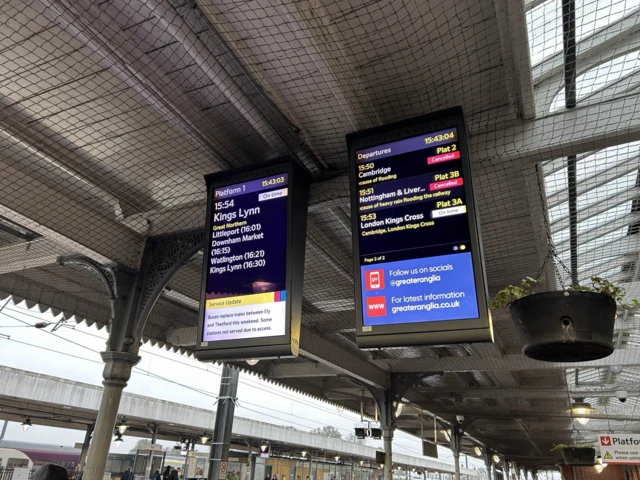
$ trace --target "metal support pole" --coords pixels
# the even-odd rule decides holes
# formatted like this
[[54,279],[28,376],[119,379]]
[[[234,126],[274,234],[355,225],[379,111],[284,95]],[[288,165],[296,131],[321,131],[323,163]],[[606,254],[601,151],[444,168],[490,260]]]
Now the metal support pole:
[[575,108],[577,102],[576,93],[576,48],[575,25],[575,0],[562,0],[563,30],[563,40],[564,72],[565,104],[567,109]]
[[380,413],[380,421],[382,432],[385,457],[384,468],[384,480],[393,480],[393,468],[392,445],[394,433],[396,428],[395,407],[394,402],[401,402],[407,390],[427,376],[434,375],[433,373],[394,373],[390,375],[389,387],[384,389],[380,388],[376,388],[363,384],[365,388],[369,389],[376,402],[377,409]]
[[309,480],[313,480],[314,479],[313,472],[313,468],[312,451],[310,448],[308,453],[309,457]]
[[210,466],[208,480],[224,480],[227,473],[221,474],[220,469],[221,462],[228,462],[229,450],[231,439],[232,427],[235,409],[235,403],[237,399],[237,393],[239,374],[239,370],[231,367],[227,364],[224,364],[220,386],[216,415],[209,462]]
[[112,439],[122,392],[130,377],[132,368],[140,360],[139,356],[131,353],[117,352],[102,352],[101,355],[105,364],[103,375],[104,379],[103,383],[104,387],[93,436],[89,449],[85,471],[84,480],[102,480],[108,454]]
[[384,429],[383,427],[383,440],[385,456],[384,476],[384,480],[393,480],[393,468],[392,451],[393,433],[394,435],[393,429],[388,428]]
[[485,463],[485,466],[487,470],[487,480],[491,480],[492,476],[492,465],[491,452],[486,446],[483,450],[483,455]]
[[6,433],[7,428],[8,424],[8,421],[6,420],[5,419],[4,424],[2,430],[0,433],[0,443],[3,440]]
[[189,453],[191,445],[191,441],[190,439],[186,439],[187,445],[185,458],[182,470],[183,478],[186,480],[187,476],[187,469],[188,465]]
[[136,471],[137,464],[140,450],[138,449],[136,452],[132,468],[132,474],[135,475]]
[[455,476],[455,480],[460,480],[460,454],[461,450],[462,438],[464,433],[462,428],[460,424],[455,424],[451,430],[450,441],[450,448],[453,453],[454,457]]
[[[576,52],[575,21],[575,0],[562,0],[562,7],[563,23],[562,21],[563,35],[564,78],[565,108],[570,109],[575,108],[577,103],[576,84],[577,61]],[[571,285],[578,285],[578,261],[577,200],[576,155],[568,155],[567,160],[567,174],[570,240]]]
[[157,424],[154,424],[154,426],[152,434],[151,444],[154,445],[156,444],[157,440],[158,432],[158,428],[159,428]]
[[510,480],[510,469],[508,460],[506,457],[502,457],[503,465],[504,476],[504,480]]
[[80,456],[78,463],[78,467],[77,469],[78,473],[83,472],[90,444],[91,438],[96,424],[92,424],[88,425],[86,431]]

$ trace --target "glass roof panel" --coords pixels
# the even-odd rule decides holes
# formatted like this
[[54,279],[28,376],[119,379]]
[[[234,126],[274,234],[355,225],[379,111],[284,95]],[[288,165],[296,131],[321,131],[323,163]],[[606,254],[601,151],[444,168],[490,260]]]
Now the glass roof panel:
[[[549,0],[526,12],[531,61],[532,65],[536,65],[550,56],[562,51],[562,0]],[[579,41],[620,19],[636,9],[640,7],[638,0],[576,0],[576,40]]]
[[[633,218],[629,216],[636,205],[634,192],[639,188],[640,150],[640,142],[633,142],[597,151],[579,158],[577,164],[578,195],[577,202],[578,214],[581,219],[577,225],[578,235],[578,252],[579,278],[583,281],[594,274],[615,280],[620,279],[623,274],[628,277],[622,267],[630,261],[629,253],[637,251],[636,238],[640,241],[640,236],[625,240],[633,233],[630,229]],[[545,192],[551,205],[548,212],[551,225],[551,233],[561,261],[569,268],[571,261],[570,257],[569,240],[570,231],[568,222],[567,179],[566,168],[558,169],[558,160],[543,164],[552,172],[545,176]],[[562,266],[558,264],[558,268],[566,285],[569,275],[565,273]],[[565,200],[561,203],[552,205],[557,200]],[[554,223],[562,218],[562,222]],[[606,183],[598,184],[607,179]],[[601,176],[606,172],[607,177]]]
[[587,219],[578,223],[578,235],[586,233],[596,228],[612,222],[619,218],[623,217],[631,212],[632,202],[626,202]]
[[[578,76],[576,80],[576,96],[578,101],[591,94],[602,89],[611,84],[632,73],[640,70],[640,50],[614,58],[599,65]],[[564,108],[565,102],[565,93],[563,87],[555,97],[550,108],[551,112]]]
[[[601,213],[586,219],[578,223],[578,239],[582,235],[592,231],[597,228],[602,227],[616,220],[625,216],[631,212],[632,202],[625,202]],[[558,248],[561,243],[569,240],[570,234],[570,230],[568,227],[554,232],[552,236],[554,243]]]
[[[601,172],[609,169],[625,161],[630,158],[640,156],[640,142],[633,142],[625,144],[619,145],[607,148],[586,156],[578,157],[576,175],[578,182],[582,182],[587,179],[596,176]],[[565,167],[545,176],[545,193],[549,197],[559,192],[566,191],[568,187],[567,180],[567,169]],[[551,162],[546,162],[545,168],[548,164],[551,168]],[[640,159],[638,161],[640,167]]]
[[[607,258],[611,252],[611,248],[601,248],[606,245],[622,238],[628,234],[628,227],[624,227],[609,233],[589,242],[583,243],[579,243],[578,248],[578,252],[579,264],[584,262],[602,258]],[[568,266],[570,265],[570,251],[567,250],[559,255],[563,262]]]
[[[600,200],[605,199],[625,191],[635,185],[638,174],[637,170],[634,170],[605,184],[577,196],[577,207],[578,211],[595,204]],[[552,223],[568,215],[568,202],[564,202],[549,209],[549,220]]]

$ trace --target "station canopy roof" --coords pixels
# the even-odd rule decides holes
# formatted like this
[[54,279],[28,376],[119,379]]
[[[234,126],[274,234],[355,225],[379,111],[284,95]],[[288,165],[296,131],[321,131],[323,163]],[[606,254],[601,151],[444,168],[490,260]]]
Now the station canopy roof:
[[[561,0],[336,0],[196,0],[6,0],[0,9],[0,291],[16,300],[103,327],[110,319],[109,299],[101,284],[82,269],[56,266],[57,256],[80,253],[100,262],[116,262],[136,269],[146,237],[203,227],[206,201],[202,175],[285,155],[297,156],[313,175],[308,224],[300,359],[266,360],[247,368],[295,389],[358,411],[363,397],[367,415],[373,415],[373,401],[359,382],[382,385],[390,372],[433,372],[406,393],[407,407],[397,423],[402,430],[431,437],[434,415],[451,422],[458,413],[475,419],[468,431],[475,439],[527,466],[550,466],[559,459],[550,449],[554,443],[593,441],[599,431],[638,432],[640,384],[639,316],[619,315],[615,332],[616,352],[604,360],[578,365],[543,363],[527,359],[507,313],[494,311],[496,344],[404,348],[367,352],[356,348],[350,220],[345,133],[457,105],[463,106],[471,134],[471,152],[490,294],[538,272],[548,252],[548,232],[563,263],[568,262],[570,248],[566,158],[577,156],[577,214],[579,278],[599,275],[622,284],[631,296],[639,296],[640,214],[637,207],[640,194],[640,4],[635,0],[575,0],[576,61],[567,66],[575,71],[577,106],[567,111],[563,92],[564,66]],[[188,354],[194,349],[202,253],[180,268],[154,307],[144,331],[144,340]],[[584,426],[567,411],[573,398],[583,398],[597,411]],[[549,289],[569,280],[557,259],[545,271]],[[620,386],[629,392],[629,400],[621,404],[612,393]],[[446,425],[437,425],[439,440],[445,442]],[[472,453],[472,438],[465,439],[464,450]]]

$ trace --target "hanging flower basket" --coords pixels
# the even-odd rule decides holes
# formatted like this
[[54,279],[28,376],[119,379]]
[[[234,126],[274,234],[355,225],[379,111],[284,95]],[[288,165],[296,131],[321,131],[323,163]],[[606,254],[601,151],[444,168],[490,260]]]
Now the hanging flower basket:
[[523,353],[528,357],[538,360],[552,362],[578,362],[594,360],[606,357],[613,352],[613,331],[618,306],[625,309],[640,307],[640,301],[633,299],[625,302],[626,291],[603,278],[591,277],[591,285],[575,286],[568,290],[534,293],[535,288],[541,284],[540,280],[527,277],[517,286],[510,285],[499,292],[491,302],[491,308],[509,308],[510,314],[516,328],[523,342]]
[[567,291],[554,291],[532,294],[513,301],[510,306],[510,315],[523,342],[523,352],[527,357],[547,362],[579,362],[600,359],[613,353],[613,335],[617,304],[611,296],[594,292],[574,290]]
[[567,447],[562,450],[562,456],[566,465],[573,466],[593,466],[595,462],[595,449],[587,447]]

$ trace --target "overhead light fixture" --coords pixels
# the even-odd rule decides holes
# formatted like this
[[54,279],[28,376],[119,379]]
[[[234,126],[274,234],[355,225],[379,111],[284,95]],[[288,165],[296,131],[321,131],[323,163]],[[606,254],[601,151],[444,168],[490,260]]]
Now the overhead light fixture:
[[256,365],[259,361],[259,359],[246,359],[245,361],[248,365],[252,366]]
[[123,442],[122,434],[118,431],[115,435],[114,440],[116,447],[119,447]]
[[336,462],[339,462],[340,458],[341,457],[337,455],[334,457]]
[[364,460],[360,460],[359,464],[362,466],[364,464]]
[[416,472],[416,468],[412,468],[412,472]]
[[307,452],[303,450],[301,453],[302,457],[306,457],[307,453]]
[[601,473],[603,471],[604,467],[600,464],[595,464],[595,470],[599,473]]
[[404,407],[404,403],[402,402],[395,402],[396,408],[395,412],[395,416],[396,418],[400,416],[402,414]]
[[264,452],[268,449],[268,445],[265,443],[264,443],[260,445],[260,448],[262,452]]
[[492,457],[493,461],[497,464],[500,463],[500,457],[496,454],[495,453]]
[[187,446],[187,442],[186,439],[183,438],[180,442],[180,446],[184,448],[185,447]]
[[370,434],[373,439],[381,439],[382,437],[382,429],[380,428],[371,428],[370,430]]
[[474,452],[477,456],[481,456],[482,455],[482,451],[480,447],[479,446],[475,446],[474,448]]
[[202,436],[200,438],[202,444],[206,444],[209,439],[209,438],[205,431]]
[[590,404],[586,402],[581,398],[576,398],[567,412],[573,414],[576,421],[582,425],[586,425],[589,421],[589,418],[585,416],[595,414],[600,412],[592,408]]
[[596,464],[600,464],[604,469],[608,464],[604,462],[603,461],[602,457],[599,455],[597,456],[596,457]]
[[128,428],[128,425],[126,424],[124,418],[117,426],[118,431],[120,434],[124,434]]
[[22,424],[21,423],[24,432],[28,431],[31,426],[32,426],[31,419],[28,417],[27,417]]

